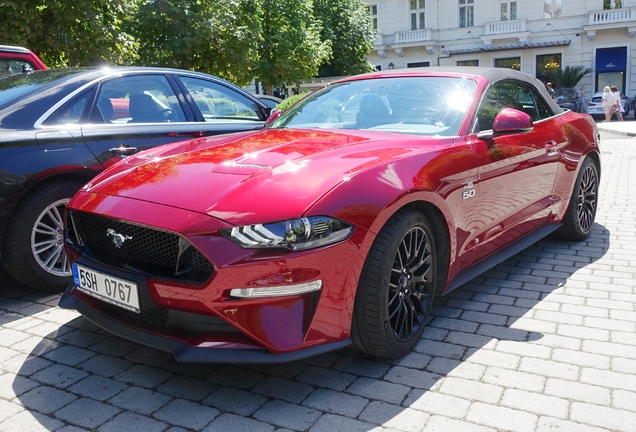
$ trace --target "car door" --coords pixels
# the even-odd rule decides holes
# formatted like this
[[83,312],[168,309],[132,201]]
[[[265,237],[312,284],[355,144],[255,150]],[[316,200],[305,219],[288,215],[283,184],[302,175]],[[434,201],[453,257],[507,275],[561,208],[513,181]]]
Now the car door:
[[205,136],[210,134],[203,122],[197,122],[189,106],[170,75],[146,73],[143,74],[125,75],[101,82],[98,87],[87,120],[82,127],[82,134],[84,142],[104,167],[111,165],[121,158],[152,147],[192,138]]
[[559,159],[559,151],[565,144],[565,135],[560,131],[559,118],[554,116],[547,103],[531,85],[519,82],[498,82],[488,89],[477,113],[477,121],[481,131],[492,129],[495,116],[505,107],[514,108],[528,113],[534,122],[532,131],[497,136],[484,140],[475,140],[474,146],[478,159],[478,188],[475,197],[479,203],[474,208],[477,212],[476,258],[481,259],[508,245],[544,223],[550,214],[555,201],[553,192]]
[[175,77],[192,109],[196,120],[205,123],[207,132],[212,135],[257,130],[263,128],[267,115],[266,108],[252,98],[222,81],[214,81],[196,76],[184,75],[179,75]]

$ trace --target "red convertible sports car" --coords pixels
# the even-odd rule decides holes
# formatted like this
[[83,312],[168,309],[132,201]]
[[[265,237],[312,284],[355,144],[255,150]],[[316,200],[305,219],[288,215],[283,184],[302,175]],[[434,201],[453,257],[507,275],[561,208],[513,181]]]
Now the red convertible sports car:
[[344,79],[315,92],[279,116],[273,115],[263,131],[195,139],[156,148],[128,157],[93,179],[68,203],[66,217],[66,248],[73,265],[74,283],[67,288],[59,304],[76,310],[111,333],[173,353],[177,360],[203,362],[283,362],[353,345],[369,355],[394,359],[409,352],[419,340],[429,318],[434,296],[450,291],[550,233],[567,240],[583,240],[594,226],[600,174],[599,133],[590,116],[562,110],[551,100],[542,83],[527,74],[507,69],[465,68],[428,68],[374,73]]

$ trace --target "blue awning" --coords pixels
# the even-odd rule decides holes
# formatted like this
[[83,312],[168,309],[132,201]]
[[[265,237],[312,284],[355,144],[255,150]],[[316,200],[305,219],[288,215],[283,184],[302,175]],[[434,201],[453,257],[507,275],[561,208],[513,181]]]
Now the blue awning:
[[617,47],[619,48],[597,49],[596,54],[596,72],[616,72],[625,71],[626,69],[627,47]]

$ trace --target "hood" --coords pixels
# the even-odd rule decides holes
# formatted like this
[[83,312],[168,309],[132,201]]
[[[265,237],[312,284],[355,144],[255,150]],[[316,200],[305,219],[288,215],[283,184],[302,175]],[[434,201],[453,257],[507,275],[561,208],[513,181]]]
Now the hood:
[[301,216],[314,202],[338,184],[349,179],[360,171],[413,151],[416,143],[421,147],[424,138],[415,136],[354,131],[341,132],[285,129],[271,129],[249,134],[198,139],[159,147],[125,159],[100,175],[84,188],[88,192],[120,196],[157,203],[206,214],[236,225],[274,221]]

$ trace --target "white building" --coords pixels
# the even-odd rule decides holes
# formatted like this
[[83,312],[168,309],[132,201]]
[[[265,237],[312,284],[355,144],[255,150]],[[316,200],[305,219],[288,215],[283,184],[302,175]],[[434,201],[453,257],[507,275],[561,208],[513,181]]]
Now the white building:
[[614,85],[631,97],[636,87],[636,58],[636,0],[366,0],[377,35],[374,50],[369,56],[369,61],[379,69],[403,68],[427,66],[471,65],[515,68],[540,78],[545,82],[550,81],[550,68],[580,65],[593,69],[578,85],[584,87],[587,95],[602,90],[605,85]]

